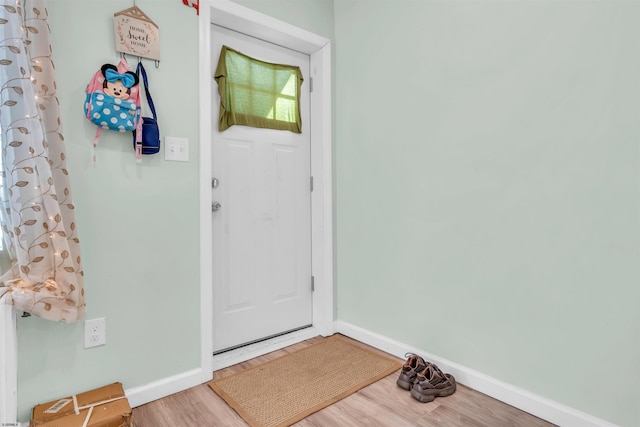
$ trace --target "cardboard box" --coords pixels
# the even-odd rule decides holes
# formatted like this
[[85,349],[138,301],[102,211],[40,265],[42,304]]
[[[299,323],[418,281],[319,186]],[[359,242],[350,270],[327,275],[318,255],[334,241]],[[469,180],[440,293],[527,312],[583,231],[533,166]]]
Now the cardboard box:
[[86,427],[132,427],[132,410],[126,397],[121,383],[117,382],[112,384],[79,394],[75,396],[78,409],[77,415],[74,404],[74,396],[67,397],[35,406],[33,409],[30,427],[83,427],[87,416],[91,413]]

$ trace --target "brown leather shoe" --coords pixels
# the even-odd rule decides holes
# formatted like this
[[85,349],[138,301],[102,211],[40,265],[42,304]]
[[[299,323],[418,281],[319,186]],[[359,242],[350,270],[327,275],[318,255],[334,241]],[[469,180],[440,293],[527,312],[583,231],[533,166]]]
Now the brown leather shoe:
[[414,354],[408,353],[404,356],[408,358],[402,368],[401,372],[397,381],[397,385],[403,389],[410,390],[413,384],[417,377],[418,373],[424,370],[429,363],[425,362],[423,358]]
[[411,390],[412,397],[419,401],[424,403],[432,401],[437,397],[443,397],[448,396],[454,393],[456,389],[456,384],[455,379],[452,375],[443,373],[435,364],[429,364],[422,371],[417,374],[417,377]]

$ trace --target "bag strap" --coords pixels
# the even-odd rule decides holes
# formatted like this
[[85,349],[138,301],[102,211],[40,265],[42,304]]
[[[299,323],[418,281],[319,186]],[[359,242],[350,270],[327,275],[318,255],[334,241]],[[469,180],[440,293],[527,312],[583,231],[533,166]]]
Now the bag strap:
[[147,101],[153,115],[154,120],[157,120],[156,111],[154,105],[148,86],[148,80],[147,76],[146,71],[142,63],[143,62],[139,62],[137,66],[136,73],[140,79],[140,75],[142,75],[142,79],[144,84],[145,93]]
[[95,164],[96,161],[96,153],[95,153],[98,142],[102,134],[103,129],[99,126],[97,126],[97,127],[93,143],[93,153],[94,151],[93,157],[92,159]]

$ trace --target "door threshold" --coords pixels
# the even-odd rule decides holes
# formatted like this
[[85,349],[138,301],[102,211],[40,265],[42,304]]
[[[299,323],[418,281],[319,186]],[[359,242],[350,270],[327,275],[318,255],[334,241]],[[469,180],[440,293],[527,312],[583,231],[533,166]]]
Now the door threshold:
[[282,336],[286,335],[312,327],[312,325],[307,325],[300,327],[296,328],[283,332],[275,334],[262,338],[247,342],[239,345],[233,346],[220,350],[213,352],[213,356],[235,350],[243,347],[247,347],[251,345],[266,341]]
[[285,334],[276,336],[271,338],[218,353],[213,355],[213,359],[212,368],[215,375],[215,371],[243,362],[286,347],[320,335],[320,333],[316,327],[312,326],[303,329],[299,329]]

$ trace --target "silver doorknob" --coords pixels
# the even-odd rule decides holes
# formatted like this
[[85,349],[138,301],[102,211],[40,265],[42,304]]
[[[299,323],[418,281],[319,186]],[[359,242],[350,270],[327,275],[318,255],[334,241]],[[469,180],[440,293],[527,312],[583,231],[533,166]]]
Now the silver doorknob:
[[221,208],[221,204],[218,202],[213,202],[212,205],[212,211],[215,212],[219,211]]

